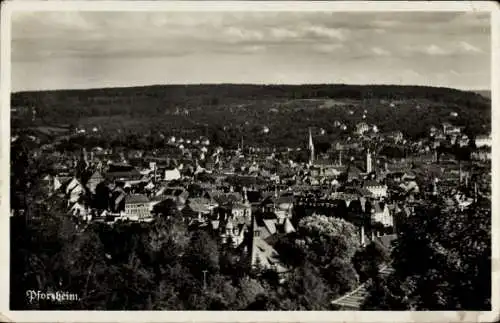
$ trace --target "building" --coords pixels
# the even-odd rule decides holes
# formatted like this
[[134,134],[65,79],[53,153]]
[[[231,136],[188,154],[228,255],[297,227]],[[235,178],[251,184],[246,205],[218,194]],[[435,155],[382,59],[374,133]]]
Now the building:
[[371,129],[369,125],[363,122],[356,125],[356,133],[360,135],[362,135],[366,132],[367,132]]
[[374,198],[378,198],[387,197],[387,186],[378,182],[374,180],[370,180],[365,182],[364,181],[363,188],[364,188],[370,192]]
[[482,147],[471,153],[471,159],[481,161],[487,161],[491,160],[491,149],[490,149],[486,147]]
[[164,180],[167,181],[179,180],[181,178],[181,174],[179,170],[180,169],[175,168],[173,169],[169,169],[165,170],[165,173]]
[[394,225],[394,220],[392,215],[387,204],[382,202],[375,202],[371,210],[371,218],[372,222],[381,224],[385,227],[393,227]]
[[475,140],[475,144],[477,148],[484,147],[491,147],[492,145],[492,141],[491,134],[489,135],[481,135],[476,137]]
[[145,195],[141,194],[136,194],[132,195],[125,196],[125,208],[124,213],[121,217],[129,220],[142,221],[147,221],[152,219],[151,210],[152,206],[149,199]]
[[78,179],[74,178],[68,183],[66,187],[65,192],[68,197],[68,201],[70,205],[76,202],[80,199],[81,196],[85,194],[85,189],[84,187]]
[[86,186],[89,190],[91,194],[95,194],[96,193],[96,189],[99,184],[104,181],[104,178],[100,172],[96,171],[90,176],[90,177],[87,182]]

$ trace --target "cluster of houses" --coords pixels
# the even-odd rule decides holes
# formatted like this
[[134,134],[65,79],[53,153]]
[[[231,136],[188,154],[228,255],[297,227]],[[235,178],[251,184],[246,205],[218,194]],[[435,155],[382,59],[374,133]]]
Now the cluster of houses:
[[[294,232],[301,218],[309,215],[320,214],[347,219],[358,227],[361,245],[375,239],[389,239],[395,237],[399,220],[411,215],[416,204],[427,194],[439,195],[448,192],[451,203],[463,209],[471,204],[478,189],[473,171],[465,170],[454,161],[439,161],[435,149],[412,143],[406,143],[402,133],[395,132],[385,136],[395,144],[416,145],[420,150],[413,156],[397,159],[390,159],[364,147],[364,135],[368,130],[373,133],[373,128],[361,123],[357,138],[332,146],[333,153],[316,156],[313,137],[309,131],[308,143],[309,159],[307,163],[296,163],[287,158],[288,149],[280,151],[251,148],[227,151],[219,147],[210,146],[208,139],[189,140],[169,137],[165,149],[148,152],[137,150],[116,151],[95,147],[88,152],[84,148],[79,155],[61,157],[53,172],[44,178],[49,194],[58,195],[67,201],[68,213],[82,221],[98,221],[112,224],[118,221],[152,222],[158,216],[180,216],[190,227],[207,230],[221,241],[245,252],[250,258],[252,267],[271,268],[284,273],[286,268],[279,260],[279,255],[273,247],[276,237]],[[466,140],[460,134],[460,129],[447,124],[441,130],[431,129],[430,137],[439,139],[444,133],[446,141],[456,135],[456,140]],[[476,137],[476,147],[491,147],[491,137]],[[461,186],[470,190],[458,189],[452,192],[449,188],[456,188]],[[426,183],[420,177],[431,174]]]

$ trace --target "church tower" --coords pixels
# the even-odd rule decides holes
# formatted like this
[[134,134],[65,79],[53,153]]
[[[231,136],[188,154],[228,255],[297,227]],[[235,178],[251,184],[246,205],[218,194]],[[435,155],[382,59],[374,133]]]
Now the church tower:
[[309,164],[312,165],[314,163],[315,153],[314,145],[311,132],[311,130],[309,127],[309,136],[308,147],[310,154],[309,160]]
[[371,173],[372,171],[372,158],[371,154],[370,149],[368,149],[366,157],[366,173]]

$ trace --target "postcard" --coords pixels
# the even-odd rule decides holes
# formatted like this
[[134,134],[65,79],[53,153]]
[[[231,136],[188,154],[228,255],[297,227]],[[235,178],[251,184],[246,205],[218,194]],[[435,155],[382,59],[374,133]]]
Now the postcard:
[[2,226],[0,313],[4,321],[23,322],[194,322],[421,322],[488,322],[498,319],[498,232],[498,187],[495,183],[495,106],[498,102],[499,9],[494,2],[139,1],[13,1],[2,3],[1,83],[2,161],[1,194]]

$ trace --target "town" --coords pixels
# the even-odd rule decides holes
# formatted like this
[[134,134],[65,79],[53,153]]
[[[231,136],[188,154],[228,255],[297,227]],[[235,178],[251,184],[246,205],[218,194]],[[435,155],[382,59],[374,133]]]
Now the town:
[[[249,3],[212,2],[155,4],[107,3],[32,3],[28,7],[13,1],[6,6],[6,40],[12,44],[5,69],[9,87],[10,126],[6,126],[4,153],[10,174],[8,206],[9,268],[4,268],[10,279],[8,316],[11,321],[43,320],[43,313],[72,315],[70,320],[102,320],[99,312],[112,311],[113,320],[132,320],[137,312],[141,320],[195,321],[192,311],[199,311],[201,321],[246,320],[246,310],[253,321],[262,321],[270,311],[293,311],[293,321],[321,320],[404,321],[403,312],[417,320],[414,311],[441,311],[435,318],[446,321],[445,310],[461,321],[477,321],[496,314],[494,306],[492,204],[493,168],[492,31],[494,5],[485,2],[471,5],[419,3],[381,3],[360,11],[357,3],[299,2]],[[87,311],[84,316],[65,311]],[[47,321],[66,320],[52,315]]]
[[[448,122],[430,127],[426,137],[417,141],[406,138],[402,131],[384,132],[375,125],[361,121],[343,139],[331,144],[328,150],[318,153],[315,147],[315,137],[324,134],[325,130],[310,126],[301,146],[273,148],[246,146],[242,139],[235,150],[213,145],[208,137],[164,137],[164,147],[152,150],[103,148],[96,146],[69,153],[57,151],[57,143],[46,143],[29,152],[36,157],[50,156],[51,168],[41,177],[40,184],[45,196],[41,204],[52,198],[64,202],[67,216],[72,218],[76,226],[85,229],[91,223],[102,223],[111,227],[123,223],[146,222],[177,217],[192,231],[205,231],[220,245],[229,246],[241,261],[256,275],[272,271],[283,284],[292,269],[289,262],[283,261],[276,243],[297,232],[302,219],[310,217],[324,217],[341,219],[353,225],[357,248],[363,248],[375,242],[389,253],[402,225],[414,215],[416,208],[438,198],[443,200],[448,209],[464,211],[479,200],[491,200],[491,134],[487,133],[471,138],[462,133],[462,129]],[[332,303],[342,309],[359,309],[365,297],[359,289],[365,286],[359,282],[353,286],[354,296],[347,292]],[[65,140],[83,136],[95,136],[98,131],[96,127],[88,129],[78,128],[64,136]],[[297,151],[307,153],[307,162],[293,161],[290,156]],[[12,144],[22,140],[40,142],[35,136],[12,136]],[[443,150],[444,146],[467,149],[468,156]],[[12,216],[23,215],[25,210],[12,207]],[[346,126],[339,122],[336,126],[345,131]],[[380,270],[391,268],[379,263]]]

